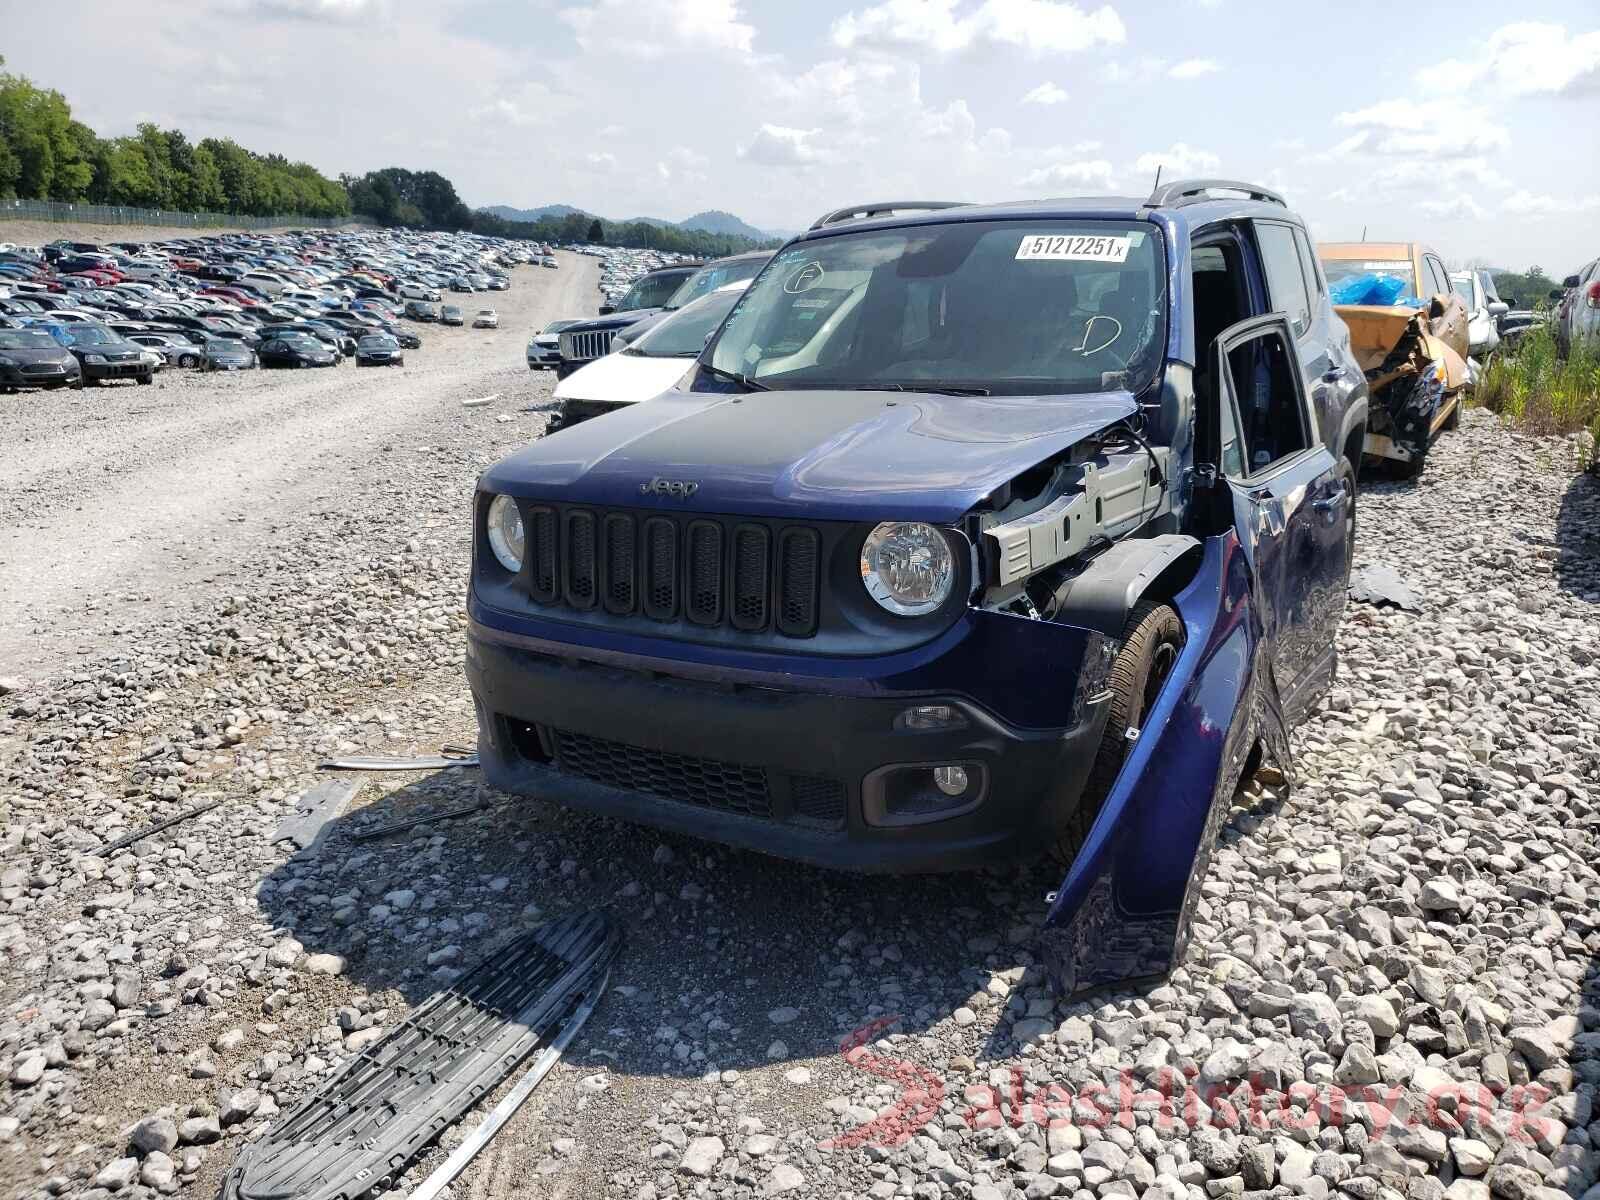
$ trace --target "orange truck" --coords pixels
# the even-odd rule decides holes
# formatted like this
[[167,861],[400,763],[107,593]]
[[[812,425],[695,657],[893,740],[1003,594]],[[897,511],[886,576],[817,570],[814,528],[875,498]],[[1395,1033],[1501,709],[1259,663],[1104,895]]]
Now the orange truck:
[[[1364,450],[1366,457],[1389,463],[1399,475],[1410,477],[1420,473],[1433,440],[1442,431],[1456,427],[1468,382],[1468,311],[1452,288],[1442,259],[1429,247],[1416,243],[1319,243],[1318,254],[1338,313],[1350,330],[1353,350],[1366,375],[1372,402]],[[1392,296],[1393,303],[1337,303],[1340,293],[1366,290]],[[1379,285],[1365,290],[1362,284],[1371,278]]]

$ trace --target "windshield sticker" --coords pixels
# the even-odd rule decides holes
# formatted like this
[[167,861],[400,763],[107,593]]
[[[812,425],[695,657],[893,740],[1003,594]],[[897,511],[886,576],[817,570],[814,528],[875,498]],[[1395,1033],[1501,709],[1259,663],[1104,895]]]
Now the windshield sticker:
[[1366,271],[1383,271],[1398,270],[1409,271],[1412,267],[1412,262],[1405,260],[1389,261],[1367,262],[1362,264],[1362,269]]
[[824,277],[824,270],[820,262],[812,260],[791,275],[784,283],[785,293],[796,294],[810,290],[820,284]]
[[1129,236],[1053,235],[1026,235],[1022,239],[1015,256],[1016,261],[1095,261],[1121,263],[1126,261],[1130,245]]

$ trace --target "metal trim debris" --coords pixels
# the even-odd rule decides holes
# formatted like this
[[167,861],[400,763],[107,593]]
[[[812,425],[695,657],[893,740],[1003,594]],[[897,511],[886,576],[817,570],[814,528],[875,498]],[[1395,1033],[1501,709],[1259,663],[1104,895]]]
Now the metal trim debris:
[[219,799],[192,807],[180,813],[142,828],[101,846],[89,852],[91,856],[104,856],[217,807],[223,803],[223,799]]
[[395,771],[441,769],[455,767],[479,767],[478,757],[474,754],[459,756],[443,754],[411,757],[355,756],[324,760],[318,764],[319,769],[333,770]]
[[293,811],[284,817],[271,837],[274,843],[285,840],[292,841],[301,851],[314,853],[324,838],[328,822],[338,816],[364,785],[360,782],[328,781],[316,785],[309,789],[299,798]]

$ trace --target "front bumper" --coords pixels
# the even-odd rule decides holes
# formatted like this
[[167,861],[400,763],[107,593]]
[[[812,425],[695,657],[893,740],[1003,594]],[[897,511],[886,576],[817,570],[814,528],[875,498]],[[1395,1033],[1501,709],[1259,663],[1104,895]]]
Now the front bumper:
[[94,363],[83,363],[81,369],[83,378],[89,380],[107,380],[132,379],[151,375],[154,368],[140,359],[122,362]]
[[53,364],[26,364],[13,367],[0,367],[0,385],[11,387],[48,388],[71,385],[80,382],[82,375],[76,363],[64,367]]
[[[519,645],[519,638],[474,623],[468,638],[467,673],[478,713],[480,759],[486,781],[498,789],[821,866],[876,872],[929,872],[1018,861],[1039,854],[1077,802],[1099,741],[1104,705],[1092,706],[1080,724],[1066,729],[1014,729],[960,694],[888,697],[720,683],[554,655]],[[882,824],[895,785],[943,762],[964,764],[973,783],[954,815],[914,823]],[[945,703],[962,713],[966,727],[929,732],[896,730],[894,718],[912,704]]]

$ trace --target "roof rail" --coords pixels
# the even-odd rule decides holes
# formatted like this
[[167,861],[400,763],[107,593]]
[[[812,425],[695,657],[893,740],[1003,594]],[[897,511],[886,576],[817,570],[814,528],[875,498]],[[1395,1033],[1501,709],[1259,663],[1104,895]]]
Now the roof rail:
[[1200,178],[1185,180],[1180,180],[1156,187],[1145,203],[1146,207],[1178,206],[1207,199],[1207,193],[1216,190],[1242,192],[1251,200],[1275,204],[1287,208],[1286,202],[1280,194],[1251,183],[1224,179]]
[[931,211],[965,206],[965,202],[931,201],[894,201],[863,204],[834,210],[817,219],[809,228],[813,230],[848,220],[863,219],[904,211]]

